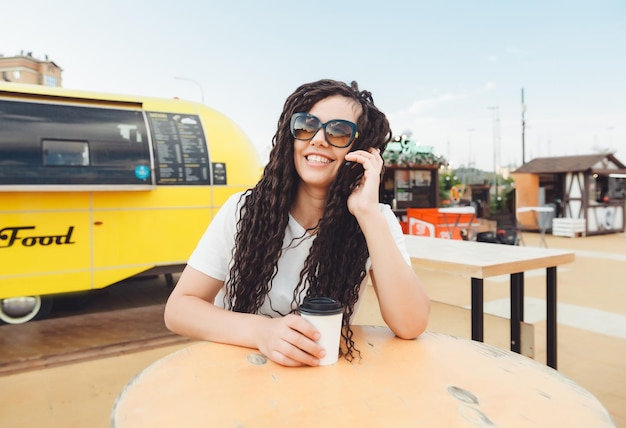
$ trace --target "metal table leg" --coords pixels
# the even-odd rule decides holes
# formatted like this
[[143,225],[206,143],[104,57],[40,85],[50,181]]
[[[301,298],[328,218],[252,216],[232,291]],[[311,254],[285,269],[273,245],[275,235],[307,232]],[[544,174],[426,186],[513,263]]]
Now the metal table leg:
[[521,323],[524,319],[524,272],[519,273],[510,274],[510,341],[511,339],[510,350],[521,354]]
[[533,211],[534,216],[540,231],[540,246],[547,248],[547,243],[545,239],[545,224],[544,226],[545,221],[541,221],[541,216],[537,211]]
[[471,282],[471,334],[472,340],[483,342],[484,338],[484,298],[483,279],[471,277]]
[[547,280],[546,287],[547,319],[547,365],[553,368],[557,368],[557,267],[549,267],[546,271]]

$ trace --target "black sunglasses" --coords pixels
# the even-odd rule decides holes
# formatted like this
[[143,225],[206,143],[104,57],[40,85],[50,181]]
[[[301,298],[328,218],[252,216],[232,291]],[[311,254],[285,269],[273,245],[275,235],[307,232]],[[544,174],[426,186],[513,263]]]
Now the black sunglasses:
[[290,127],[292,136],[297,139],[307,141],[313,139],[320,129],[324,129],[325,140],[331,145],[338,148],[344,148],[349,146],[358,136],[357,125],[350,121],[339,119],[334,119],[322,124],[320,119],[313,115],[308,113],[299,112],[292,115]]

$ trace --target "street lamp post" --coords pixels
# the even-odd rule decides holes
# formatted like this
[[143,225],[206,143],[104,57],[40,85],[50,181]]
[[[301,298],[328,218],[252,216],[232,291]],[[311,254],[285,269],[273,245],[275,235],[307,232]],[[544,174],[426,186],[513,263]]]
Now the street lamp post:
[[174,79],[178,80],[182,80],[191,82],[195,84],[200,90],[201,98],[201,103],[204,104],[204,93],[202,85],[197,81],[193,79],[184,77],[174,77]]

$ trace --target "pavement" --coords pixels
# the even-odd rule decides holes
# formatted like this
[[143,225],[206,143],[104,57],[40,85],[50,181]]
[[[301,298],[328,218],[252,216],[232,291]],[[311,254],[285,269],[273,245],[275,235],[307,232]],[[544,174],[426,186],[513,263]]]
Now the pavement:
[[[162,313],[166,289],[158,288],[150,304],[138,308],[130,298],[127,307],[79,316],[63,316],[21,326],[0,326],[0,427],[108,427],[113,402],[121,390],[139,372],[161,357],[189,345],[191,341],[170,334],[163,326]],[[626,234],[614,234],[572,238],[546,236],[548,247],[573,250],[577,261],[558,268],[558,370],[597,397],[610,412],[618,427],[626,428],[626,299]],[[428,330],[470,338],[469,306],[471,298],[467,279],[446,273],[422,270],[418,272],[434,301]],[[502,322],[508,303],[508,277],[485,279],[485,342],[508,348],[508,322]],[[526,320],[532,327],[534,359],[545,362],[545,279],[542,271],[525,273]],[[382,323],[373,291],[368,287],[365,301],[356,319],[357,323],[375,325]],[[524,243],[528,246],[539,246],[539,234],[524,233]]]

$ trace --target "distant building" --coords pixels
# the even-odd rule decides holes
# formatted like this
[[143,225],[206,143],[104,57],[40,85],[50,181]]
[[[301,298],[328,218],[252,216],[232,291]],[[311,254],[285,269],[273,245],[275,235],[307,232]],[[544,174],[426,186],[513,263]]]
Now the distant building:
[[[516,207],[530,207],[553,206],[555,219],[559,223],[561,218],[567,219],[582,220],[584,228],[581,232],[587,235],[594,235],[612,233],[624,233],[626,220],[625,202],[626,198],[626,165],[620,161],[611,153],[593,153],[595,154],[554,157],[534,158],[511,173],[515,177],[516,197]],[[531,211],[520,215],[518,219],[522,224],[531,224],[530,228],[537,228],[539,220]],[[552,229],[549,223],[548,229]]]
[[42,85],[54,87],[62,87],[62,69],[56,64],[48,59],[47,55],[42,59],[35,58],[30,51],[27,53],[20,53],[20,55],[7,57],[0,54],[0,80],[9,82]]

